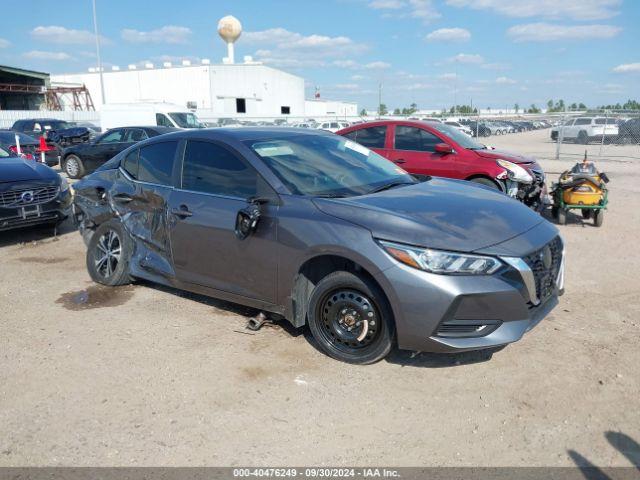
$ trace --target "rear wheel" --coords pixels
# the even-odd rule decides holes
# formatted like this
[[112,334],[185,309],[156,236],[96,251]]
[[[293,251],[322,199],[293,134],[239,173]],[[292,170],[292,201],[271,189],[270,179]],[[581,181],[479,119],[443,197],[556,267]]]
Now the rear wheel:
[[596,210],[593,215],[594,219],[594,225],[597,227],[601,227],[603,223],[604,211],[604,210],[599,209],[601,210]]
[[82,160],[77,156],[72,154],[66,157],[64,161],[63,168],[68,177],[74,179],[81,178],[85,173],[85,169]]
[[577,138],[577,142],[581,144],[587,144],[588,142],[588,137],[586,132],[584,131],[580,131]]
[[318,282],[310,297],[308,313],[309,327],[321,350],[335,359],[354,364],[369,364],[379,361],[389,353],[394,342],[395,330],[390,308],[384,295],[376,285],[354,274],[344,271],[339,271],[330,274]]
[[130,283],[129,268],[129,263],[132,251],[132,241],[118,220],[111,220],[97,228],[89,243],[86,257],[87,269],[93,281],[104,285],[113,286],[122,285]]

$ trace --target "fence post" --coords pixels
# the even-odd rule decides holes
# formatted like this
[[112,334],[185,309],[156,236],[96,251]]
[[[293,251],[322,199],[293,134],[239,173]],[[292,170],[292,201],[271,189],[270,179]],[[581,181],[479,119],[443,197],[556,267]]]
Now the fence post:
[[605,138],[605,134],[607,129],[608,123],[608,115],[609,111],[605,109],[605,123],[603,127],[603,129],[599,154],[600,158],[602,156],[602,152]]
[[566,115],[563,114],[560,118],[560,122],[558,126],[558,133],[556,141],[556,150],[555,159],[558,160],[560,159],[560,151],[564,133],[564,126],[566,119]]

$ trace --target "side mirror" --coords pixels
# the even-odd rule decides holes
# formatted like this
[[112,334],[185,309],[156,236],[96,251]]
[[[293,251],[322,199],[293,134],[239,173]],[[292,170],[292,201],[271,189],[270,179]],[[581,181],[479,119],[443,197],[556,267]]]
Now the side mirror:
[[453,148],[449,145],[445,143],[438,143],[440,144],[436,144],[434,148],[436,153],[445,154],[449,154],[454,153],[454,152]]
[[267,203],[269,200],[262,198],[253,198],[249,200],[248,205],[237,213],[235,227],[235,234],[238,239],[243,240],[257,230],[258,225],[261,215],[261,204]]

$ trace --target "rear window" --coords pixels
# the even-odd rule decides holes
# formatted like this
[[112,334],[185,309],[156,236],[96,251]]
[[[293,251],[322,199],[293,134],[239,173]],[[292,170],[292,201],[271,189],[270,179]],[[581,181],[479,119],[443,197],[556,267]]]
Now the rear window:
[[575,125],[590,125],[592,121],[592,119],[590,118],[580,118],[575,121]]
[[614,118],[613,119],[600,118],[595,120],[595,124],[600,125],[612,125],[616,123]]
[[368,148],[384,148],[387,128],[386,126],[373,126],[375,127],[362,128],[349,133],[344,136]]
[[138,164],[138,180],[145,182],[163,185],[172,185],[172,174],[175,156],[178,143],[174,141],[151,144],[140,149]]

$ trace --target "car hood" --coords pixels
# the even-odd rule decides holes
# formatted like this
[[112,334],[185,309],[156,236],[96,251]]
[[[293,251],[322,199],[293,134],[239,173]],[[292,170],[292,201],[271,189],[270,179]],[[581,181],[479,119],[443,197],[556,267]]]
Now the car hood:
[[491,150],[488,149],[484,150],[475,150],[475,153],[484,158],[495,159],[502,159],[510,161],[514,163],[521,164],[532,164],[537,163],[536,159],[532,157],[528,157],[523,155],[511,152],[495,149]]
[[495,245],[515,237],[546,221],[521,203],[491,188],[467,182],[432,177],[429,181],[414,185],[396,188],[375,194],[341,199],[313,199],[316,206],[325,213],[361,226],[371,231],[374,237],[391,241],[440,249],[469,252]]
[[32,160],[26,160],[18,157],[0,158],[0,183],[11,182],[35,180],[46,181],[57,181],[58,176],[55,171],[43,164]]

